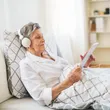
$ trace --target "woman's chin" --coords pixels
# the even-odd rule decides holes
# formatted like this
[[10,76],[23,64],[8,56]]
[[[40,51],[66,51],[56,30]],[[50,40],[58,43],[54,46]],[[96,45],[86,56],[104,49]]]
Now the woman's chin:
[[45,48],[42,48],[41,50],[42,52],[45,51]]

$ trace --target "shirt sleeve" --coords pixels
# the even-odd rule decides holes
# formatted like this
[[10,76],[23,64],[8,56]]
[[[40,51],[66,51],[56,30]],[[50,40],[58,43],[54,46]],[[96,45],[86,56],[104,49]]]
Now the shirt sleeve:
[[21,78],[22,81],[27,90],[34,100],[36,100],[39,104],[43,105],[47,105],[51,104],[52,100],[52,88],[50,88],[46,87],[46,84],[40,75],[35,71],[28,65],[22,62],[20,62],[20,66]]

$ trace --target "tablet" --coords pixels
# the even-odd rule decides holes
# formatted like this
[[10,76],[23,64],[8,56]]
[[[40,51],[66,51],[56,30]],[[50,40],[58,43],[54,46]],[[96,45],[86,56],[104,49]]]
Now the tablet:
[[83,68],[88,60],[92,54],[94,50],[95,50],[99,43],[97,42],[93,44],[85,56],[81,63],[81,67]]

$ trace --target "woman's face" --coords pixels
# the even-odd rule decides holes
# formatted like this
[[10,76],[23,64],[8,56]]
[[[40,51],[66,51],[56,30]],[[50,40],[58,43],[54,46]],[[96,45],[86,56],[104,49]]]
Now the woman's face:
[[41,29],[36,29],[32,34],[30,38],[31,40],[31,46],[29,47],[33,48],[36,52],[43,52],[45,49],[44,45],[45,43],[45,39],[44,41],[43,35],[40,30]]

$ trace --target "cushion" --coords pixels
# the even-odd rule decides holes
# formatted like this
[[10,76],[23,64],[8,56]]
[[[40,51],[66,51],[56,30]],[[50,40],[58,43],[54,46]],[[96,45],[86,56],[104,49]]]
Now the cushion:
[[[4,34],[4,38],[5,42],[4,47],[4,52],[6,61],[8,78],[8,83],[9,89],[11,94],[18,98],[21,98],[29,96],[29,95],[21,80],[20,71],[19,64],[20,60],[24,58],[25,54],[26,51],[24,47],[23,48],[19,40],[19,35],[18,37],[17,33],[14,33],[5,31]],[[46,46],[45,44],[46,51],[47,50],[55,54],[57,54],[61,55],[56,44],[55,40],[53,40],[53,37],[48,37],[51,35],[47,34],[49,35],[46,35],[44,39],[45,39],[46,43],[45,42]]]
[[9,86],[10,93],[14,96],[18,98],[21,98],[29,96],[29,95],[23,84],[21,80],[20,73],[19,64],[20,60],[24,57],[25,53],[26,50],[22,47],[19,41],[18,35],[16,33],[6,32],[5,30],[4,35],[4,42],[5,40],[4,47],[4,53],[6,61],[7,69],[8,87]]
[[44,47],[52,53],[54,53],[54,54],[59,56],[62,57],[60,50],[57,44],[55,39],[55,35],[51,33],[46,33],[44,36],[45,42],[45,46],[47,47]]
[[0,103],[10,98],[11,97],[12,97],[10,93],[9,92],[8,87],[7,80],[6,67],[4,58],[3,54],[1,50],[1,47],[0,49]]

